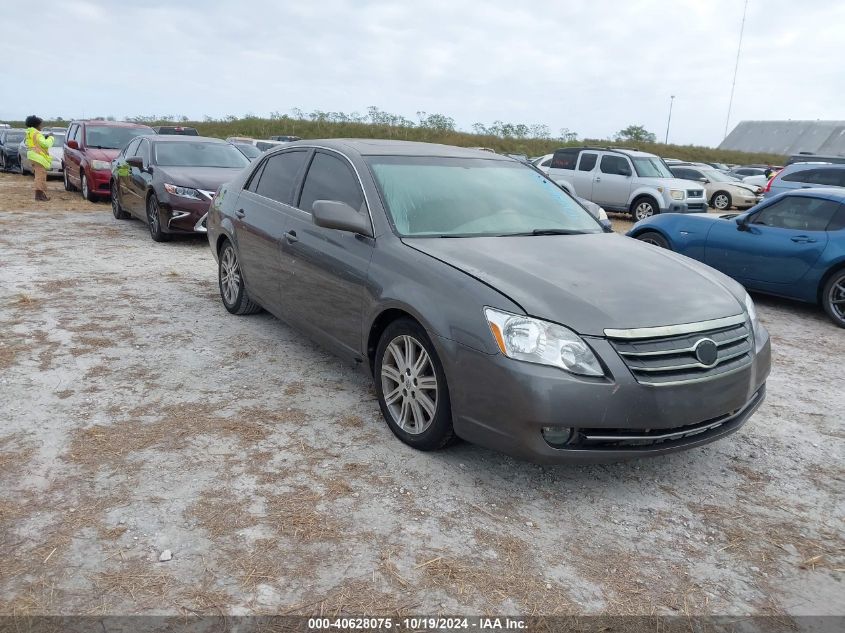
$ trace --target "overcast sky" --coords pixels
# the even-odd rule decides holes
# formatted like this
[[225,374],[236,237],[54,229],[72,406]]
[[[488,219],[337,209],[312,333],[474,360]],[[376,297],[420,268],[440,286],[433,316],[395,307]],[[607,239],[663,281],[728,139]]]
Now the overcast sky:
[[[33,112],[43,117],[162,115],[212,116],[289,113],[290,109],[365,112],[370,105],[414,119],[418,110],[448,114],[465,130],[476,122],[544,123],[556,134],[564,127],[588,137],[607,137],[629,124],[641,124],[664,139],[670,95],[676,95],[669,142],[717,145],[723,136],[744,0],[546,0],[539,2],[484,0],[323,0],[315,1],[143,0],[46,0],[3,3],[0,55],[0,119],[20,119]],[[745,119],[842,119],[845,100],[845,2],[838,0],[750,0],[730,127]]]

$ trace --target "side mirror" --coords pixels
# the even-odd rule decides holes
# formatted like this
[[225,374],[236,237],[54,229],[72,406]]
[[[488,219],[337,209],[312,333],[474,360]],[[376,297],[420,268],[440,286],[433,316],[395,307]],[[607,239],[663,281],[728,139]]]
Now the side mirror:
[[75,140],[70,140],[66,142],[66,146],[72,149],[78,150],[79,149],[79,145],[77,141]]
[[324,200],[316,200],[312,206],[313,219],[316,226],[344,231],[348,231],[373,238],[373,234],[369,218],[356,210],[344,202]]
[[740,216],[735,219],[737,226],[738,231],[747,231],[748,229],[749,220],[748,216]]
[[706,184],[710,184],[710,180],[704,177],[703,177],[699,179],[699,182]]
[[138,156],[133,156],[126,159],[126,163],[130,166],[140,169],[144,169],[143,161],[142,157]]

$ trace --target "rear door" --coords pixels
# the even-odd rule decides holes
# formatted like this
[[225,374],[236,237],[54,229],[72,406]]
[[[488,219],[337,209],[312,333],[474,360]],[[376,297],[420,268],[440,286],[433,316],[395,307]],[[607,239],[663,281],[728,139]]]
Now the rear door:
[[593,182],[598,161],[598,153],[591,151],[582,151],[579,156],[573,179],[573,183],[576,195],[589,200],[593,200]]
[[64,149],[64,167],[67,178],[70,183],[76,186],[80,186],[80,167],[81,154],[79,149],[74,149],[68,146],[68,141],[75,141],[81,148],[81,125],[77,123],[72,123],[69,129]]
[[234,232],[243,274],[250,291],[260,303],[281,318],[291,319],[290,304],[280,295],[281,281],[291,275],[287,260],[283,259],[281,251],[285,233],[290,230],[293,194],[310,153],[306,147],[267,156],[256,168],[235,204]]
[[357,173],[344,155],[328,150],[318,150],[314,155],[303,183],[288,239],[283,244],[286,266],[290,266],[291,274],[285,278],[281,292],[291,308],[298,323],[342,355],[351,358],[358,358],[362,350],[362,314],[363,294],[374,243],[373,239],[348,232],[320,227],[314,224],[312,216],[312,204],[318,200],[343,201],[369,219],[369,212]]
[[632,167],[627,157],[619,154],[603,153],[600,156],[598,171],[594,172],[592,194],[591,200],[604,207],[615,209],[627,209],[633,174]]
[[140,139],[133,156],[142,158],[143,163],[143,167],[139,168],[134,166],[130,167],[126,183],[126,190],[129,195],[126,198],[130,205],[128,209],[134,214],[144,218],[146,217],[146,194],[148,185],[152,178],[150,171],[151,159],[151,144],[145,137]]
[[742,230],[733,222],[715,222],[708,236],[705,252],[705,263],[752,287],[757,284],[771,285],[794,283],[803,277],[819,258],[827,245],[828,236],[825,230],[840,206],[838,202],[804,195],[792,195],[778,200],[753,214],[746,230]]

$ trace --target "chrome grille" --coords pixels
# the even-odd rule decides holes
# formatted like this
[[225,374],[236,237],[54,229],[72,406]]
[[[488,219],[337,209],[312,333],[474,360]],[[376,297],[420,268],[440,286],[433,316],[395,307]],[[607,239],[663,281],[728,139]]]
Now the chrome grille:
[[698,189],[700,190],[687,190],[687,197],[690,198],[700,198],[704,197],[704,193],[703,190]]
[[[651,385],[666,385],[690,382],[713,378],[743,369],[752,363],[753,337],[745,315],[698,324],[624,331],[612,330],[605,331],[611,343],[639,383]],[[716,352],[714,360],[702,359],[698,344],[707,339],[715,343]]]

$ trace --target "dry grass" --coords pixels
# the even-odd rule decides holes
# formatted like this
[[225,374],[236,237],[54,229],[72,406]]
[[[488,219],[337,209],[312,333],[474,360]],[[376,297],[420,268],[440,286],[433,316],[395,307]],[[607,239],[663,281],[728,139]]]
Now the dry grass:
[[264,521],[269,522],[273,529],[282,536],[303,542],[325,541],[336,540],[343,536],[342,526],[332,517],[318,510],[318,503],[323,499],[323,495],[315,490],[302,486],[288,492],[266,495],[265,500],[266,505]]
[[311,596],[282,612],[283,615],[316,615],[327,617],[368,614],[367,615],[402,617],[417,612],[419,603],[412,592],[404,596],[395,592],[388,593],[381,590],[370,581],[359,579],[351,579],[344,582],[324,595],[317,597]]
[[162,604],[168,602],[176,582],[158,563],[139,559],[131,559],[120,564],[118,569],[99,573],[92,576],[91,580],[98,595],[106,598],[113,596],[130,599],[135,608],[161,608]]
[[497,557],[481,561],[474,557],[454,557],[442,552],[428,550],[418,555],[416,568],[422,576],[422,585],[428,589],[441,589],[452,595],[462,604],[476,603],[493,612],[499,612],[513,601],[524,615],[563,615],[577,612],[576,608],[564,589],[556,583],[546,582],[537,574],[531,549],[525,542],[511,535],[501,535],[487,530],[477,529],[474,536],[478,546],[491,549]]
[[287,396],[295,396],[300,394],[305,391],[305,383],[301,381],[294,381],[285,386],[284,393]]
[[214,539],[226,536],[233,537],[237,531],[256,525],[258,519],[249,512],[247,508],[249,504],[245,498],[232,492],[217,489],[205,491],[187,512],[185,516],[194,518],[203,529]]
[[115,340],[102,336],[97,336],[83,335],[75,338],[74,347],[69,348],[70,354],[76,357],[115,346]]

